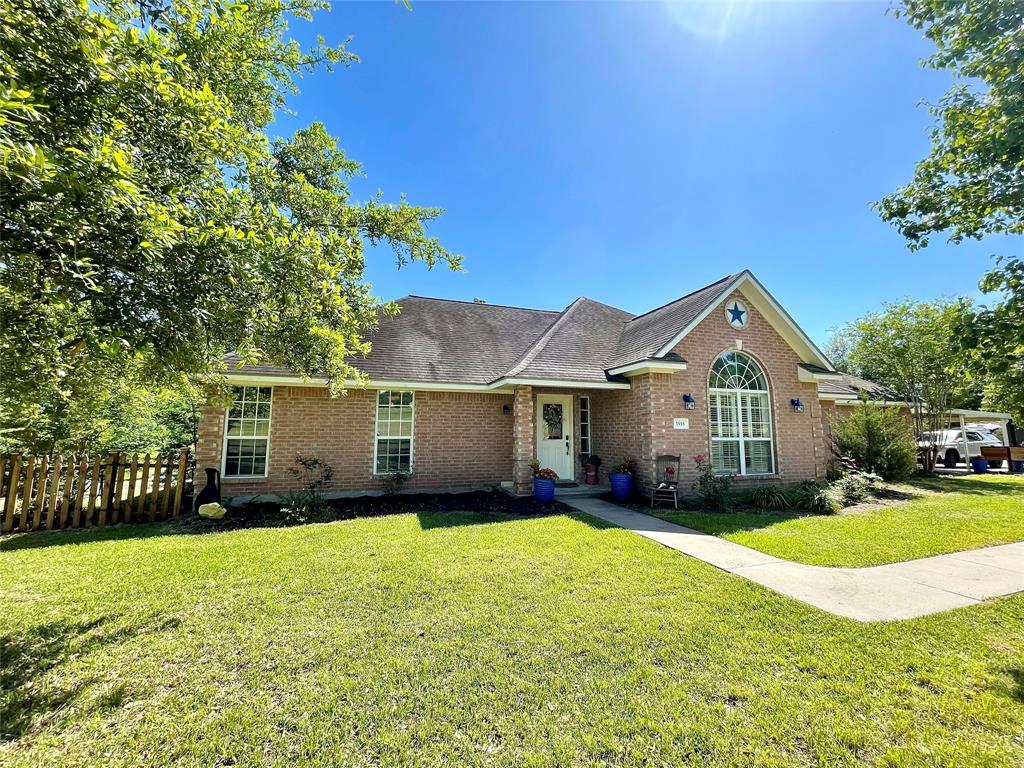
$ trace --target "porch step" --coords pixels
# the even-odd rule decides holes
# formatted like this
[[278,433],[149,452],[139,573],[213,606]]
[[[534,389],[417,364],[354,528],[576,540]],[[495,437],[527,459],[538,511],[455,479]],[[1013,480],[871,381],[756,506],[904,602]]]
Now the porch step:
[[581,484],[574,487],[555,487],[555,499],[580,498],[588,498],[599,497],[610,492],[610,486],[606,485],[591,485]]

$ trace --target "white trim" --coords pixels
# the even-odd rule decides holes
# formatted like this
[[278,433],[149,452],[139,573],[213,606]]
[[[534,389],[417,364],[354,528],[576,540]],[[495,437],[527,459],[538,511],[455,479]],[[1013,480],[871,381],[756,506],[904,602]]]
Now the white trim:
[[[578,397],[579,405],[579,414],[580,414],[578,427],[580,434],[579,446],[577,448],[580,454],[588,454],[592,453],[593,441],[592,408],[592,402],[589,395],[581,395]],[[586,400],[586,416],[587,434],[586,438],[587,444],[587,450],[583,451],[583,444],[584,438],[582,434],[582,427],[584,423],[583,415],[584,413],[583,401]]]
[[[405,474],[412,475],[414,471],[414,446],[416,410],[415,403],[415,391],[401,390],[378,389],[374,400],[375,408],[375,418],[373,434],[373,455],[372,476],[377,477],[385,477],[399,473],[382,472],[378,471],[378,448],[380,440],[399,439],[408,439],[410,443],[409,452],[409,469]],[[410,405],[412,409],[412,433],[408,438],[400,436],[388,436],[382,437],[378,435],[380,407],[379,399],[380,393],[385,392],[409,392],[413,396]]]
[[506,378],[498,380],[495,384],[542,386],[589,389],[617,389],[628,390],[632,386],[627,382],[595,382],[567,380]]
[[828,382],[841,381],[844,376],[840,373],[817,373],[809,371],[797,364],[798,374],[798,380],[802,382],[816,383],[817,382]]
[[541,432],[543,427],[542,407],[545,402],[562,404],[563,412],[563,429],[568,440],[568,461],[569,473],[567,477],[559,476],[559,480],[575,481],[576,453],[575,439],[574,396],[570,394],[550,394],[540,393],[535,396],[534,409],[535,433],[534,437],[537,450],[537,458],[540,459]]
[[[753,275],[749,270],[745,270],[725,288],[717,299],[682,329],[676,336],[657,351],[654,357],[661,357],[669,352],[686,336],[737,290],[747,285],[754,289],[754,297],[744,292],[745,296],[794,350],[801,353],[801,357],[833,371],[834,366],[759,281]],[[776,314],[776,322],[773,322],[772,313]]]
[[687,370],[687,363],[683,362],[675,361],[646,360],[613,368],[606,371],[610,375],[624,375],[628,378],[634,376],[650,373],[670,373]]
[[[713,447],[716,442],[722,443],[733,442],[738,444],[739,473],[734,473],[726,471],[721,473],[746,478],[770,477],[778,474],[778,457],[776,453],[774,422],[776,421],[775,406],[770,390],[771,384],[769,374],[759,359],[748,353],[737,350],[727,350],[714,359],[708,373],[708,385],[706,389],[708,434],[711,453],[708,458],[714,470]],[[710,387],[710,377],[717,361],[730,352],[736,352],[748,358],[755,364],[768,387],[767,389],[751,389]],[[744,419],[742,398],[743,394],[756,395],[764,395],[767,403],[769,436],[765,438],[749,438],[744,436]],[[712,394],[733,396],[735,400],[736,427],[737,437],[715,437],[711,411]],[[747,453],[745,449],[748,442],[767,442],[769,446],[770,472],[747,473]],[[719,398],[719,414],[721,415],[721,398]]]
[[[271,385],[270,414],[268,421],[268,433],[265,437],[266,451],[265,469],[262,475],[227,475],[226,470],[227,448],[229,440],[228,429],[228,423],[231,405],[226,406],[224,413],[221,469],[221,480],[237,480],[266,479],[269,475],[270,451],[270,445],[273,426],[273,408],[274,396],[273,389]],[[236,436],[232,439],[264,439],[264,436]],[[234,385],[243,387],[260,388],[256,383],[246,385]]]
[[[452,382],[423,382],[404,380],[385,380],[371,379],[365,382],[349,379],[345,380],[345,386],[353,388],[372,389],[387,389],[411,391],[447,391],[472,392],[511,393],[515,385],[521,385],[600,389],[630,389],[631,385],[627,382],[590,381],[525,378],[507,378],[503,377],[487,384],[475,384]],[[326,387],[328,383],[327,379],[321,378],[308,379],[303,377],[261,374],[232,373],[224,376],[226,383],[236,386],[272,385],[289,386]]]
[[[973,418],[989,418],[1003,420],[1012,420],[1012,415],[1007,413],[983,411],[979,410],[950,408],[944,412],[952,416],[961,416]],[[845,395],[833,394],[819,394],[819,400],[833,400],[837,406],[857,406],[865,401]],[[907,401],[893,400],[881,400],[869,399],[867,402],[872,404],[913,408],[913,403]]]

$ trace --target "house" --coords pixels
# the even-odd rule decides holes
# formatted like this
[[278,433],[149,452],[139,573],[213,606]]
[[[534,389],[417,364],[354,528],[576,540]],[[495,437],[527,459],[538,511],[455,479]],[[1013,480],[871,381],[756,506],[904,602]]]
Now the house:
[[281,367],[229,363],[228,380],[233,387],[233,404],[227,409],[213,401],[201,411],[196,467],[219,467],[225,496],[279,493],[299,485],[292,473],[297,455],[315,455],[333,466],[333,491],[379,491],[384,477],[401,471],[410,489],[442,489],[505,485],[520,494],[530,493],[532,457],[570,481],[581,475],[579,454],[601,455],[605,468],[628,457],[636,461],[641,485],[653,479],[658,454],[682,455],[681,481],[686,488],[695,476],[694,455],[709,455],[717,470],[735,474],[738,483],[790,483],[823,477],[830,453],[826,435],[829,417],[872,385],[840,373],[749,270],[729,276],[640,316],[582,297],[560,312],[410,296],[398,301],[400,314],[383,318],[371,335],[372,351],[356,364],[369,375],[369,386],[350,388],[343,397],[330,398],[325,380],[299,378]]

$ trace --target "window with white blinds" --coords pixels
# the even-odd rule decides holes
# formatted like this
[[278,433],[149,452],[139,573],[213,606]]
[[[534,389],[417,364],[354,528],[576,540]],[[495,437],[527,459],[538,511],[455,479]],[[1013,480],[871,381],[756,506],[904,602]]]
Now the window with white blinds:
[[712,366],[709,381],[709,411],[712,465],[716,472],[724,474],[755,475],[773,473],[773,444],[770,399],[766,377],[758,364],[750,357],[738,351],[730,351],[720,356]]

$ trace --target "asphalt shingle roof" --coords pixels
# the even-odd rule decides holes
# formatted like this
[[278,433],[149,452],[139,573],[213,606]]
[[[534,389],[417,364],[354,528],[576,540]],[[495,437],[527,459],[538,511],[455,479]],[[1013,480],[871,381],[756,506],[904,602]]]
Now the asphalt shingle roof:
[[614,367],[654,357],[659,349],[710,306],[720,299],[738,275],[729,275],[675,301],[632,319],[625,324],[614,355],[608,360],[608,367]]
[[[668,304],[638,316],[582,296],[561,312],[414,296],[398,299],[399,314],[382,317],[378,327],[367,335],[373,349],[366,357],[351,361],[372,379],[438,383],[489,384],[503,378],[596,382],[613,380],[607,370],[656,357],[658,351],[709,307],[724,297],[739,275],[730,275]],[[227,356],[229,372],[264,375],[291,375],[287,369],[261,364],[238,367],[238,356]]]
[[902,400],[897,392],[889,388],[866,379],[849,374],[842,373],[840,381],[818,382],[818,390],[820,394],[837,395],[847,395],[855,398],[860,396],[862,392],[867,394],[870,399],[881,400]]

